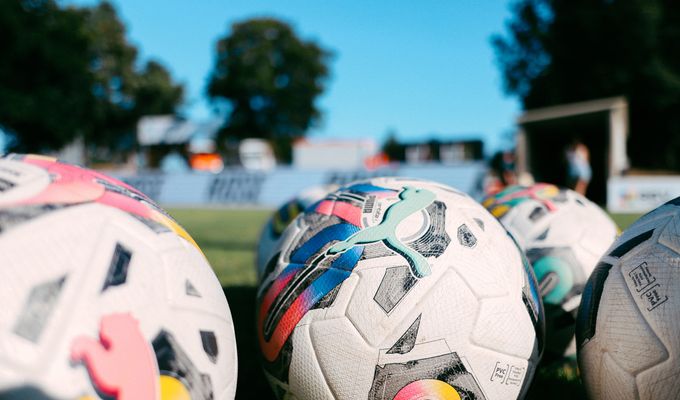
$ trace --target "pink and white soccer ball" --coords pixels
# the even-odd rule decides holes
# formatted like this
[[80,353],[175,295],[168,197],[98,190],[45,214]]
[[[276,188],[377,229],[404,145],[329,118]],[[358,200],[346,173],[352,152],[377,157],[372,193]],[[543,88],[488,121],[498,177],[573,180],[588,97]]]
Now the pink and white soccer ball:
[[679,399],[680,392],[680,198],[677,198],[645,215],[625,230],[601,259],[588,281],[578,313],[577,329],[578,359],[582,378],[591,399],[642,400],[666,400]]
[[542,337],[542,308],[533,275],[522,253],[497,220],[467,195],[438,183],[397,178],[375,178],[338,189],[297,217],[284,232],[274,267],[263,277],[258,294],[258,337],[265,372],[278,398],[305,400],[342,399],[516,399],[523,395],[531,381],[540,352]]
[[127,185],[98,173],[43,157],[29,155],[0,158],[0,305],[0,399],[23,399],[134,400],[138,399],[181,400],[234,399],[237,365],[234,331],[229,307],[221,287],[207,261],[190,236],[169,216],[144,195]]

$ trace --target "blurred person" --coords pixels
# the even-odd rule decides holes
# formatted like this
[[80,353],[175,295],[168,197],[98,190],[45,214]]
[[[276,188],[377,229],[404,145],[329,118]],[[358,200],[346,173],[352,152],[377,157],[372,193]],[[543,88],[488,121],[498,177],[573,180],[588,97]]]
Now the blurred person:
[[485,194],[492,194],[503,190],[505,187],[518,184],[518,178],[515,169],[515,156],[513,151],[498,151],[491,159],[489,165],[491,174],[487,179],[485,186]]
[[592,171],[589,160],[589,151],[587,146],[578,139],[575,139],[572,143],[566,150],[566,155],[568,166],[568,187],[585,196],[589,183],[592,177]]

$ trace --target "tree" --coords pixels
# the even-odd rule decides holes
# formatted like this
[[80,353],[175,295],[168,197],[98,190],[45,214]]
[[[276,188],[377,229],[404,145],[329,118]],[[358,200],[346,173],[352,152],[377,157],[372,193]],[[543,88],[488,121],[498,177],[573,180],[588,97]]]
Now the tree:
[[406,145],[400,142],[397,137],[397,132],[394,130],[389,130],[387,133],[387,137],[382,147],[382,152],[387,156],[390,161],[395,162],[401,162],[405,161],[405,151]]
[[157,61],[148,61],[141,70],[136,69],[137,49],[127,41],[125,27],[119,18],[114,7],[105,1],[98,5],[85,10],[86,16],[85,27],[90,39],[91,72],[93,76],[92,91],[95,99],[91,106],[92,110],[86,137],[89,146],[103,150],[104,154],[132,148],[136,140],[135,133],[136,122],[141,116],[149,114],[166,114],[175,112],[183,97],[183,89],[181,85],[174,84],[168,71]]
[[111,3],[103,2],[91,8],[61,7],[53,0],[7,0],[0,3],[0,127],[10,135],[10,150],[26,152],[43,152],[59,149],[78,138],[84,138],[88,148],[109,157],[121,150],[129,150],[134,146],[136,121],[144,114],[173,113],[182,100],[182,87],[173,82],[167,70],[159,62],[149,61],[140,69],[136,66],[138,50],[126,40],[124,27]]
[[623,95],[629,99],[631,132],[628,149],[633,164],[639,167],[680,169],[680,93],[680,28],[680,3],[669,0],[518,0],[513,7],[513,17],[507,26],[507,36],[494,36],[493,42],[504,78],[506,92],[519,97],[526,109],[605,97]]
[[88,51],[88,38],[82,30],[83,14],[73,9],[62,10],[51,0],[39,0],[29,1],[9,0],[0,2],[0,113],[0,127],[10,135],[10,150],[25,152],[40,152],[51,149],[57,149],[70,142],[82,133],[82,121],[86,119],[92,98],[89,87],[90,77]]
[[307,130],[320,119],[320,112],[314,101],[324,90],[329,71],[327,65],[331,54],[312,41],[302,41],[287,23],[272,19],[252,19],[232,25],[230,32],[218,41],[216,63],[209,79],[208,93],[213,101],[227,100],[231,109],[220,135],[220,143],[227,137],[243,138],[254,137],[269,139],[274,145],[278,156],[285,159],[290,157],[290,144],[293,139],[304,135]]
[[135,80],[133,86],[134,110],[134,115],[138,117],[154,114],[172,114],[176,112],[177,107],[181,102],[183,98],[183,86],[173,83],[172,78],[166,68],[158,62],[153,60],[147,62],[142,70],[135,76]]

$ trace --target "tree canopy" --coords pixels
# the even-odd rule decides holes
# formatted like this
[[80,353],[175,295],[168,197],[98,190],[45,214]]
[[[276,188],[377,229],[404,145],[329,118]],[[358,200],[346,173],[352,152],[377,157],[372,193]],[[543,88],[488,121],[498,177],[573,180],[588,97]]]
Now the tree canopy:
[[83,14],[71,9],[62,10],[52,1],[11,1],[0,1],[0,77],[0,127],[12,136],[9,146],[20,151],[35,151],[58,148],[71,141],[82,131],[82,122],[87,118],[89,105],[91,100],[89,84],[91,77],[87,56],[89,41],[83,29],[84,19]]
[[10,135],[10,150],[26,152],[41,152],[59,149],[77,138],[82,137],[90,150],[99,150],[109,156],[118,150],[131,148],[135,142],[135,126],[139,117],[146,114],[173,113],[181,102],[183,91],[182,86],[174,83],[168,71],[157,61],[148,61],[139,67],[136,48],[127,40],[124,26],[112,5],[106,1],[92,7],[61,7],[53,0],[9,0],[0,2],[0,55],[3,61],[0,65],[0,127]]
[[209,79],[208,94],[215,101],[227,101],[230,109],[221,137],[243,138],[248,137],[266,138],[273,142],[279,157],[287,158],[285,146],[290,144],[290,139],[304,135],[307,130],[320,119],[321,114],[314,100],[324,91],[329,71],[327,64],[331,54],[314,42],[300,39],[290,26],[283,22],[273,19],[264,18],[247,20],[233,25],[228,33],[217,42],[216,63]]
[[504,36],[496,35],[493,40],[507,93],[520,97],[525,109],[620,95],[626,96],[629,100],[631,133],[628,151],[634,166],[650,168],[669,168],[680,170],[680,88],[680,3],[670,0],[518,0],[513,5],[512,16]]

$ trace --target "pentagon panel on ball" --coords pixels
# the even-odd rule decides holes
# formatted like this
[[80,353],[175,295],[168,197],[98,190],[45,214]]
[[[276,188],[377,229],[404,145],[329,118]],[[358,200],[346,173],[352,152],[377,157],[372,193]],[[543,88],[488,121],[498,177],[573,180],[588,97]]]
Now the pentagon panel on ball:
[[307,208],[313,205],[324,198],[328,193],[336,189],[339,186],[332,184],[328,184],[309,187],[299,193],[293,198],[287,201],[276,210],[263,227],[258,240],[256,256],[256,268],[257,278],[259,279],[265,274],[265,270],[272,256],[281,244],[281,236],[286,227],[293,221],[295,217],[301,213]]
[[136,400],[140,399],[183,400],[234,399],[237,367],[235,340],[231,314],[221,286],[202,253],[188,234],[167,214],[144,195],[133,188],[99,173],[40,156],[11,155],[0,159],[0,257],[2,268],[0,293],[0,399],[41,400],[73,399],[84,400]]
[[584,384],[591,399],[644,400],[664,400],[679,399],[680,393],[680,197],[647,214],[631,225],[616,241],[602,258],[588,280],[579,311],[576,331],[579,363]]
[[376,178],[342,187],[299,215],[283,233],[281,245],[259,287],[257,328],[264,370],[278,398],[290,399],[399,399],[513,399],[522,397],[530,383],[540,354],[543,336],[542,304],[529,264],[502,226],[482,207],[464,193],[433,182],[396,178]]
[[512,186],[483,200],[482,204],[492,213],[515,238],[532,264],[539,286],[545,308],[546,320],[546,345],[543,359],[548,363],[564,356],[575,357],[576,351],[574,336],[576,315],[584,286],[597,261],[606,251],[616,237],[618,228],[611,218],[598,206],[574,191],[549,184],[540,183],[530,186]]

